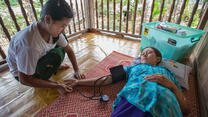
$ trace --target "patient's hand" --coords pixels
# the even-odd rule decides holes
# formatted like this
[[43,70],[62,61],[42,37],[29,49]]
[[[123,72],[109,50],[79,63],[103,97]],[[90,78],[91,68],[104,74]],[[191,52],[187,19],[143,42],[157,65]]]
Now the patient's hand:
[[172,91],[176,89],[174,88],[177,88],[175,84],[167,78],[161,74],[154,74],[152,75],[147,76],[143,79],[150,81],[155,82],[171,90]]
[[69,78],[71,79],[64,80],[64,84],[69,85],[72,87],[76,87],[74,86],[78,85],[78,80],[74,78]]

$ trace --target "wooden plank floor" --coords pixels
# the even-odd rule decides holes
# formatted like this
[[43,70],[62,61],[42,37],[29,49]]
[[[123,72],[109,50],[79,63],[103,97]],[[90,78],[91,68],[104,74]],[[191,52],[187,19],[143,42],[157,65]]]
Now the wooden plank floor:
[[[49,104],[53,102],[59,95],[56,90],[46,89],[33,88],[22,85],[15,80],[9,72],[9,70],[0,73],[0,117],[12,116],[21,116],[19,117],[28,116],[32,116],[34,115]],[[87,33],[74,40],[69,42],[76,55],[79,66],[81,71],[85,73],[92,68],[108,55],[113,51],[117,51],[130,56],[136,57],[139,53],[140,42],[116,38],[111,36],[107,36],[95,33]],[[73,71],[72,67],[66,70],[60,71],[51,79],[61,82],[64,78],[65,79],[69,78],[73,76]],[[63,62],[72,65],[67,58]]]

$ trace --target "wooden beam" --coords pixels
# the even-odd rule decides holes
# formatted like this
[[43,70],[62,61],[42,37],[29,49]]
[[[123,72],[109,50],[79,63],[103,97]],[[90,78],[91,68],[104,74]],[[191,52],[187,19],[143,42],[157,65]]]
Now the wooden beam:
[[204,12],[199,23],[197,27],[199,29],[204,29],[205,26],[208,20],[208,4],[207,4]]
[[114,11],[113,16],[113,31],[115,31],[115,26],[116,14],[116,0],[113,0],[113,13]]
[[18,24],[14,13],[11,7],[9,0],[4,0],[6,4],[10,14],[14,23],[17,30],[17,32],[21,30],[19,25]]
[[[76,16],[73,16],[72,20],[73,18],[73,22],[74,32],[76,32],[76,31],[75,18],[74,17]],[[70,0],[70,5],[73,13],[73,5],[72,0]]]
[[165,2],[165,0],[162,0],[162,2],[160,10],[159,21],[162,21],[162,14]]
[[198,7],[199,1],[200,0],[196,0],[196,2],[193,8],[191,16],[187,26],[190,27],[192,23],[194,16]]
[[133,26],[133,30],[132,34],[135,34],[135,29],[136,17],[138,4],[138,0],[135,0],[135,6],[134,13]]
[[109,0],[107,0],[107,30],[109,30]]
[[174,8],[175,4],[175,0],[173,0],[171,7],[170,14],[169,12],[168,22],[171,22],[171,19]]
[[78,34],[82,34],[87,32],[87,29],[77,32],[74,33],[66,36],[68,38],[78,35]]
[[24,17],[25,21],[28,27],[30,25],[28,20],[26,12],[23,6],[22,0],[18,0],[18,2],[21,8],[22,14]]
[[85,29],[85,18],[84,13],[82,0],[80,0],[81,4],[82,17],[83,25],[83,29]]
[[144,14],[146,5],[146,0],[144,0],[143,3],[143,7],[141,19],[140,30],[139,35],[141,35],[142,30],[142,26],[144,18]]
[[35,17],[36,21],[38,21],[37,14],[35,8],[33,4],[33,0],[29,0],[32,8],[33,13]]
[[7,29],[4,24],[2,17],[0,15],[0,23],[5,34],[9,41],[11,40],[11,37]]
[[127,33],[118,32],[106,30],[100,29],[95,29],[93,30],[106,32],[117,34],[115,35],[124,35],[136,38],[141,38],[141,36]]
[[95,0],[96,9],[95,7],[96,11],[96,20],[97,28],[99,28],[98,13],[98,5],[97,0]]
[[180,24],[182,15],[183,15],[185,9],[186,1],[188,0],[184,0],[182,6],[181,7],[180,14],[178,18],[176,23],[179,24]]
[[122,24],[122,7],[123,9],[122,4],[123,1],[121,0],[120,3],[120,17],[119,28],[119,32],[121,32]]
[[152,1],[151,11],[150,18],[149,17],[149,22],[152,22],[152,12],[153,14],[155,0]]
[[79,13],[77,0],[75,0],[76,8],[76,13],[77,11],[76,15],[77,13],[77,17],[79,28],[79,32],[81,29],[80,24]]
[[86,19],[87,27],[85,28],[89,29],[94,28],[94,22],[95,24],[94,20],[95,22],[94,17],[94,0],[84,0],[84,2],[85,6],[84,4],[86,11]]
[[129,16],[129,11],[130,1],[128,0],[127,7],[126,22],[126,33],[128,33],[128,28]]

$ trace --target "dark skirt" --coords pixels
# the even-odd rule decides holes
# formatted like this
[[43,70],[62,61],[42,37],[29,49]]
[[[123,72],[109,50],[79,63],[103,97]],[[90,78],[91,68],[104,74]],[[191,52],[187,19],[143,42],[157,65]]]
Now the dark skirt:
[[152,116],[149,112],[145,111],[147,112],[144,112],[141,110],[137,108],[133,105],[128,102],[125,98],[122,98],[117,106],[111,115],[111,117],[152,117]]

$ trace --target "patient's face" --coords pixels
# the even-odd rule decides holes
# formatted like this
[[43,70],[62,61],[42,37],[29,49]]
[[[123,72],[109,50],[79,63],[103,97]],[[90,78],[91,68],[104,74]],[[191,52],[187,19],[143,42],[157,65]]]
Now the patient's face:
[[142,51],[141,56],[141,63],[146,63],[152,65],[157,65],[157,64],[161,58],[156,56],[156,55],[153,49],[151,48],[146,48]]

